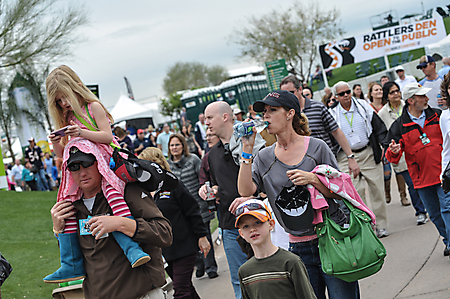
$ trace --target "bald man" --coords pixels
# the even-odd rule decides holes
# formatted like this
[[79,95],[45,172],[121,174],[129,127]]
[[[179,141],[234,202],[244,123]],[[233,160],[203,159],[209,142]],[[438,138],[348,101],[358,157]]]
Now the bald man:
[[442,77],[444,77],[450,70],[450,57],[444,57],[442,61],[443,63],[443,67],[438,71],[438,75]]
[[[233,112],[228,103],[221,101],[209,104],[205,110],[205,122],[211,133],[220,138],[219,142],[213,146],[209,153],[208,161],[210,168],[211,183],[218,199],[220,208],[219,226],[222,228],[224,249],[226,254],[230,272],[231,280],[236,298],[242,298],[239,282],[238,273],[239,267],[247,260],[247,256],[242,251],[239,244],[236,239],[239,235],[238,231],[235,227],[235,216],[229,212],[229,207],[235,198],[241,197],[237,191],[237,179],[239,171],[239,167],[234,161],[229,150],[229,145],[233,132]],[[205,199],[205,188],[203,185],[199,193]]]

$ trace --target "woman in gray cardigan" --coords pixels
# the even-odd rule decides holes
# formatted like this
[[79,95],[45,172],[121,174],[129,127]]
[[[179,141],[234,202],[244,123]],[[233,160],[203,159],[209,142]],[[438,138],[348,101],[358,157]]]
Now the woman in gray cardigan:
[[[215,216],[214,212],[208,210],[208,204],[198,196],[198,191],[200,187],[199,178],[199,173],[201,165],[201,160],[196,155],[190,154],[185,138],[180,134],[172,134],[169,139],[169,157],[168,162],[171,170],[185,186],[189,192],[196,200],[199,205],[202,218],[208,230],[207,238],[212,245],[212,241],[210,229],[210,222]],[[196,266],[197,267],[196,276],[199,277],[203,276],[206,271],[210,279],[218,276],[217,271],[217,264],[215,260],[213,246],[210,251],[206,258],[202,254],[198,254]]]

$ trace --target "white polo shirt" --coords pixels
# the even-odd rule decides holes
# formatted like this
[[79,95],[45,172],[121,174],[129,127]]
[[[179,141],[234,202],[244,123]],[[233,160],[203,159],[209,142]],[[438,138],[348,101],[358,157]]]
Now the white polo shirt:
[[367,145],[368,145],[369,141],[366,130],[366,126],[364,118],[356,110],[353,101],[349,110],[349,112],[342,108],[341,104],[338,105],[339,117],[341,121],[340,123],[340,127],[344,133],[349,143],[352,150],[357,150],[362,148]]

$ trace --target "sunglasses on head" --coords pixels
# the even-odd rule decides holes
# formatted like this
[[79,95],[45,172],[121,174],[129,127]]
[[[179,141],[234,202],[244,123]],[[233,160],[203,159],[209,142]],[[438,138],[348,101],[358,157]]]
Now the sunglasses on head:
[[259,209],[265,210],[270,216],[270,212],[267,211],[263,204],[255,203],[249,203],[238,208],[235,212],[235,216],[238,217],[242,214],[244,213],[245,209],[252,211],[253,210],[261,210]]
[[348,95],[351,94],[351,90],[347,90],[339,93],[337,93],[337,95],[342,97],[343,96],[346,94]]
[[95,163],[96,160],[91,161],[93,162],[87,162],[85,161],[76,163],[72,163],[66,167],[70,170],[68,171],[74,172],[79,170],[81,165],[83,168],[87,168],[91,166]]

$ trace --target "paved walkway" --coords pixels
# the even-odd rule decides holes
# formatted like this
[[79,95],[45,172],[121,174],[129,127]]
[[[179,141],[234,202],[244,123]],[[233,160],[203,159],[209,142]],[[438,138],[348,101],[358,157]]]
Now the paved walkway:
[[[403,298],[426,299],[450,299],[450,259],[443,256],[444,246],[434,226],[430,221],[425,225],[417,226],[415,221],[414,210],[412,206],[405,207],[401,206],[394,180],[392,187],[392,201],[388,206],[388,230],[391,236],[381,239],[386,248],[388,254],[384,266],[380,272],[370,277],[360,281],[361,299],[398,299]],[[219,277],[212,280],[206,275],[201,278],[193,278],[194,284],[201,298],[207,299],[209,298],[230,299],[234,298],[228,267],[222,245],[216,247],[216,256],[219,267]]]

